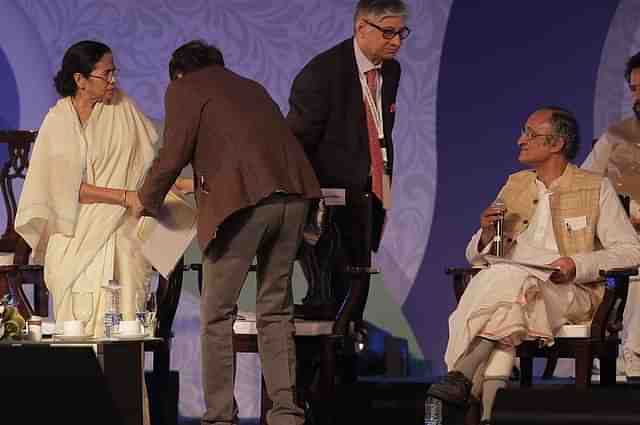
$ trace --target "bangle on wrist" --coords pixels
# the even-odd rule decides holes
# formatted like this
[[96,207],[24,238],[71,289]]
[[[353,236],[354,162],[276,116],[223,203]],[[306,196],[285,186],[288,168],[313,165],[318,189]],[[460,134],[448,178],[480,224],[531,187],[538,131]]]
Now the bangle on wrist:
[[127,208],[127,201],[126,203],[127,195],[127,191],[125,190],[123,190],[122,200],[121,201],[121,205],[126,208]]

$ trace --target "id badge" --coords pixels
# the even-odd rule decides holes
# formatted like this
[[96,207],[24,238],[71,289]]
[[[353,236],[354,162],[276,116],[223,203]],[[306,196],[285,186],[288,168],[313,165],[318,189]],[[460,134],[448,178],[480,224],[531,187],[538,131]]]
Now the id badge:
[[388,162],[387,148],[386,147],[382,147],[381,150],[382,155],[382,159],[385,164]]

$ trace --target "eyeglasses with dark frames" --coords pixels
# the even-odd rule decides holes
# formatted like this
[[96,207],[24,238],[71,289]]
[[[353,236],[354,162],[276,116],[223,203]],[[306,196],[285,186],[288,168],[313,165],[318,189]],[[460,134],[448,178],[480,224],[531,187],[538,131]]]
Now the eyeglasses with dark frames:
[[387,28],[381,27],[365,19],[363,19],[364,22],[381,32],[384,39],[391,40],[397,35],[399,36],[400,40],[404,40],[410,35],[411,31],[407,26],[403,27],[398,30],[388,27]]
[[107,77],[99,75],[89,74],[89,77],[91,77],[99,79],[104,81],[108,84],[112,84],[116,82],[116,74],[117,72],[118,71],[114,70],[109,73],[109,77]]
[[548,141],[556,137],[556,135],[554,134],[539,134],[529,127],[525,126],[523,126],[521,130],[521,137],[528,140],[532,140],[536,139],[540,137],[543,137]]

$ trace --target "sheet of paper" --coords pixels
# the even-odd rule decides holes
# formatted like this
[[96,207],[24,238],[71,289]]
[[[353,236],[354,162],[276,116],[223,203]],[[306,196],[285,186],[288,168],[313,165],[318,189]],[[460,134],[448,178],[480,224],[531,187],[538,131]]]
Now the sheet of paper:
[[196,233],[197,211],[185,200],[180,195],[170,190],[158,217],[141,217],[138,226],[137,234],[142,243],[142,253],[161,275],[167,278],[195,237]]
[[486,261],[490,264],[508,264],[521,267],[526,269],[533,275],[540,280],[547,281],[552,273],[560,270],[559,267],[554,267],[544,264],[540,264],[528,262],[513,260],[495,256],[491,255],[485,255],[484,257]]
[[504,258],[491,255],[485,255],[484,257],[489,264],[499,264],[501,263],[506,264],[519,265],[551,272],[558,271],[560,270],[560,268],[547,265],[548,264],[540,264],[509,259]]

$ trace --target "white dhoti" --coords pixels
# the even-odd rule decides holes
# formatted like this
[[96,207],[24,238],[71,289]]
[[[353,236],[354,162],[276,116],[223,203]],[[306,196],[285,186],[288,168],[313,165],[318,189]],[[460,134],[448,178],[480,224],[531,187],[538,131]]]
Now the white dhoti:
[[556,284],[538,279],[527,270],[518,266],[503,264],[496,264],[485,270],[480,271],[471,281],[465,291],[456,309],[449,318],[449,340],[445,356],[445,360],[449,371],[469,347],[472,340],[477,336],[485,337],[506,346],[516,346],[526,339],[541,339],[546,344],[551,344],[554,336],[562,325],[569,323],[579,323],[590,320],[595,307],[589,290],[579,285],[571,284]]

